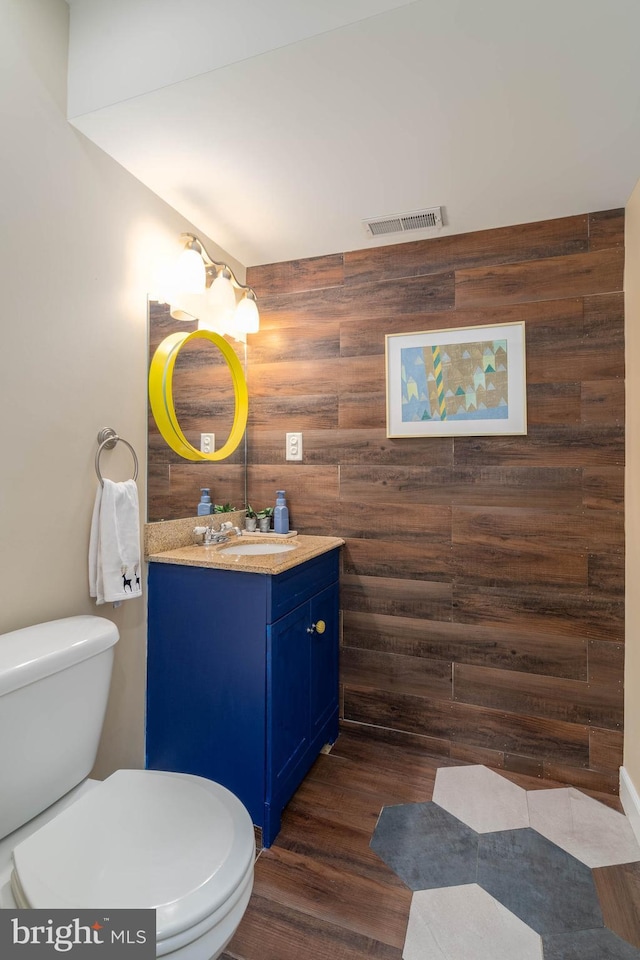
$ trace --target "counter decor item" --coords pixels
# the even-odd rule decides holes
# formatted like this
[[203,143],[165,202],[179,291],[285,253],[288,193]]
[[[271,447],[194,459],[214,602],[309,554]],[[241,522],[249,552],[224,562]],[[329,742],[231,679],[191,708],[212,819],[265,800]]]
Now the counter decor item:
[[197,507],[197,515],[199,516],[208,515],[213,513],[214,507],[211,500],[210,493],[210,488],[201,488],[201,499]]
[[289,532],[289,512],[286,504],[285,493],[284,489],[277,491],[276,505],[274,511],[274,530],[276,533],[285,534]]
[[257,515],[249,503],[246,508],[245,527],[246,532],[255,532],[257,527],[258,520],[257,519]]
[[271,528],[271,520],[274,513],[274,507],[267,507],[259,511],[256,514],[258,521],[260,532],[268,532]]

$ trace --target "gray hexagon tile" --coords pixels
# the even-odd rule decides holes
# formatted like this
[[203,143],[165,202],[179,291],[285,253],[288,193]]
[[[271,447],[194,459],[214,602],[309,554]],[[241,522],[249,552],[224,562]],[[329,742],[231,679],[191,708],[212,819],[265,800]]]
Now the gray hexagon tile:
[[389,865],[412,890],[428,889],[475,882],[478,839],[478,834],[433,802],[404,804],[384,807],[381,813],[370,843],[374,852]]
[[530,825],[541,834],[589,866],[598,867],[640,860],[640,847],[626,817],[573,788],[562,788],[528,792]]
[[640,960],[640,951],[610,931],[606,928],[598,930],[585,930],[557,936],[543,937],[544,960]]
[[[542,944],[540,936],[475,883],[432,890],[417,891],[413,894],[402,960],[499,960],[542,960]],[[459,922],[464,916],[464,923]]]
[[587,866],[531,829],[522,829],[481,835],[479,839],[477,882],[494,897],[537,932],[543,935],[603,927],[603,920],[591,872]]
[[517,785],[482,765],[472,765],[464,767],[439,768],[436,775],[435,785],[432,799],[441,807],[480,833],[529,827],[529,814],[526,791]]

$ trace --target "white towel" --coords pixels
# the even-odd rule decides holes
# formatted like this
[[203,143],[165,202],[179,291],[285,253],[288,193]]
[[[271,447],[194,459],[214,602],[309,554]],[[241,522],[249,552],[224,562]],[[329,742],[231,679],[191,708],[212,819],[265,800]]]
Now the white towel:
[[138,494],[136,483],[132,480],[118,483],[105,479],[104,486],[98,485],[94,506],[91,529],[89,551],[89,574],[90,596],[96,598],[96,604],[120,601],[141,596],[140,541]]

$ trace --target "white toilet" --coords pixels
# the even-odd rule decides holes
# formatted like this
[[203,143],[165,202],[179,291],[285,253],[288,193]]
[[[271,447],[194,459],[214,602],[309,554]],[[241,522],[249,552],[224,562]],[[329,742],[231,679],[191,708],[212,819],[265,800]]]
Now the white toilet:
[[121,769],[102,782],[87,780],[95,758],[106,707],[117,627],[104,617],[78,616],[34,626],[0,636],[0,839],[0,907],[61,908],[154,908],[156,912],[156,955],[179,960],[215,960],[232,937],[247,907],[253,884],[255,842],[252,821],[242,803],[224,787],[204,778],[177,773]]

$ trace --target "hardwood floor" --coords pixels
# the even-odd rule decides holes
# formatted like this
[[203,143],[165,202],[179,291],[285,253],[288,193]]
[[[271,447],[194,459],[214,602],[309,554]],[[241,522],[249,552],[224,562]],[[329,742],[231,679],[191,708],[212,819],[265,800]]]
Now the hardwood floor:
[[[346,723],[330,753],[321,755],[284,812],[281,831],[271,849],[262,851],[257,861],[253,895],[244,918],[222,960],[372,960],[401,960],[412,894],[396,874],[370,849],[369,842],[383,805],[431,801],[437,767],[461,765],[459,761],[427,754],[418,738]],[[502,771],[499,771],[528,790],[562,785]],[[619,801],[614,796],[590,794],[620,811]],[[599,881],[606,884],[607,876],[604,870]]]

